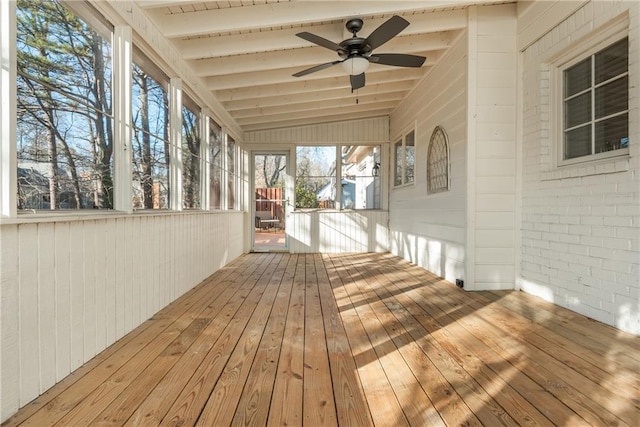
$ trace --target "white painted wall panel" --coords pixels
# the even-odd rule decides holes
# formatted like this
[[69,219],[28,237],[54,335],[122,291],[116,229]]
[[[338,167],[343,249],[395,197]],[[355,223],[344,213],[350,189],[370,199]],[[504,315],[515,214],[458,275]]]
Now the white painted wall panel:
[[[55,244],[53,277],[55,289],[55,308],[56,314],[54,323],[56,342],[55,346],[56,354],[56,382],[64,378],[71,371],[71,328],[70,305],[70,274],[71,254],[70,247],[71,243],[70,236],[70,224],[67,222],[54,223],[54,238]],[[2,227],[2,233],[6,232],[9,227]]]
[[[38,251],[37,226],[33,224],[25,224],[20,227],[18,245],[18,277],[19,289],[18,293],[19,299],[12,302],[19,307],[19,323],[13,326],[19,331],[19,361],[20,383],[19,394],[21,402],[26,402],[40,393],[39,386],[39,375],[40,371],[39,358],[40,327],[38,321]],[[4,359],[10,355],[3,355]]]
[[3,416],[0,418],[4,419],[19,407],[20,399],[20,358],[14,356],[20,354],[20,335],[19,326],[20,322],[19,291],[18,281],[19,273],[19,262],[18,227],[11,227],[5,230],[1,228],[0,237],[0,330],[2,338],[2,344],[0,356],[0,403]]
[[242,253],[243,212],[213,212],[175,214],[167,213],[69,221],[53,220],[37,223],[6,224],[0,226],[1,267],[0,282],[2,289],[0,311],[2,335],[0,384],[2,388],[1,410],[3,419],[23,406],[162,308]]
[[[578,2],[585,5],[564,15],[556,12],[569,6],[560,2],[550,3],[536,2],[529,13],[537,15],[521,15],[519,22],[520,45],[527,48],[522,54],[523,68],[523,137],[521,273],[519,279],[521,289],[578,312],[631,333],[640,334],[640,208],[638,202],[640,198],[640,92],[640,3],[619,1],[604,2]],[[629,124],[630,156],[610,161],[558,168],[554,158],[556,137],[553,126],[563,119],[553,115],[552,90],[557,84],[548,64],[559,53],[575,50],[578,42],[592,36],[615,20],[628,17],[629,52]],[[548,9],[545,13],[537,13],[534,7]],[[536,25],[541,21],[553,25]]]
[[387,221],[388,215],[387,211],[370,210],[360,211],[329,211],[295,212],[290,215],[287,226],[287,230],[289,241],[289,248],[292,253],[330,253],[385,252],[389,250]]

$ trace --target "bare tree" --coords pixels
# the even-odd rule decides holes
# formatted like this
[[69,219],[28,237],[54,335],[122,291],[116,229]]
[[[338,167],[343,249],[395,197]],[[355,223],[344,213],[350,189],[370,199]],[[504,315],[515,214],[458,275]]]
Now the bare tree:
[[[104,48],[107,44],[103,38],[66,9],[58,1],[18,0],[18,53],[18,133],[26,137],[33,132],[33,126],[45,129],[47,134],[49,197],[51,209],[67,206],[83,208],[83,194],[94,193],[94,207],[113,207],[111,163],[113,140],[110,112],[110,68],[106,63],[109,57]],[[24,161],[35,162],[26,158],[18,159]]]

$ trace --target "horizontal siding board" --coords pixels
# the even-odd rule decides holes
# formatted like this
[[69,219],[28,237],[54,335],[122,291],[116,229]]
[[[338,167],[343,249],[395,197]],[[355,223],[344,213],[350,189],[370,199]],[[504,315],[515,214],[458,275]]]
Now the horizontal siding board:
[[476,265],[489,264],[493,264],[514,265],[515,259],[514,251],[509,248],[479,248],[476,252]]
[[476,247],[481,248],[513,248],[515,236],[513,230],[489,230],[477,229],[475,233]]
[[514,159],[487,159],[481,158],[476,161],[476,177],[493,177],[500,176],[512,179],[515,175],[516,167]]
[[[492,70],[508,71],[515,75],[516,67],[516,62],[515,60],[516,56],[513,49],[509,52],[484,52],[478,54],[477,63],[477,70],[483,71]],[[480,80],[478,82],[478,87],[486,87],[484,81]],[[502,47],[505,51],[508,46]]]
[[514,194],[515,188],[515,177],[507,177],[495,176],[487,177],[485,176],[476,178],[476,194]]
[[513,226],[514,219],[513,215],[511,211],[501,212],[490,212],[485,211],[481,212],[477,212],[475,216],[476,225],[478,229],[511,229]]
[[509,288],[512,288],[513,278],[515,273],[513,264],[509,265],[499,264],[489,264],[485,265],[476,263],[475,272],[476,281],[488,284],[490,283],[497,284],[509,284]]

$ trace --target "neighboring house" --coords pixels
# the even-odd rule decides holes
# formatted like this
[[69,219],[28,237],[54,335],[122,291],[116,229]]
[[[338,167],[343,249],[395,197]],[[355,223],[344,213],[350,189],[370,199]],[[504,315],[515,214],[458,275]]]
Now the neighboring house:
[[18,200],[21,206],[27,207],[33,209],[49,209],[49,180],[35,168],[26,165],[22,165],[17,167]]
[[[235,139],[242,148],[239,166],[252,149],[291,150],[297,144],[380,145],[380,209],[340,211],[291,212],[285,224],[291,252],[391,252],[451,281],[464,280],[464,290],[519,289],[628,332],[640,334],[640,1],[536,1],[468,8],[467,26],[415,89],[391,113],[367,118],[244,132]],[[0,187],[3,219],[0,223],[0,271],[2,390],[0,416],[3,420],[231,260],[249,250],[252,226],[244,210],[248,185],[240,179],[228,185],[237,191],[238,203],[216,212],[181,212],[179,207],[159,215],[132,215],[125,210],[96,218],[82,216],[21,220],[9,195],[17,167],[9,149],[1,150]],[[113,2],[119,38],[133,31],[153,49],[171,46],[133,4]],[[165,60],[180,77],[176,86],[199,90],[202,80],[192,79],[185,61],[172,52]],[[11,146],[6,107],[14,93],[2,86],[2,148]],[[21,167],[20,179],[31,176],[33,191],[45,190],[40,174]],[[357,205],[362,190],[348,178],[345,194]],[[443,165],[439,177],[430,176],[427,169]],[[368,159],[362,174],[369,176],[373,163]],[[6,44],[8,29],[0,34]],[[238,169],[238,177],[249,172]]]

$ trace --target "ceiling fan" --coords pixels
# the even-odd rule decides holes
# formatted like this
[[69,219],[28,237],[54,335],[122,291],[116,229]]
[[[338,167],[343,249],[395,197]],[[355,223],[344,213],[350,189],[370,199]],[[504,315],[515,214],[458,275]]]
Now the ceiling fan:
[[375,54],[371,52],[393,38],[408,26],[410,22],[399,16],[393,16],[378,27],[365,39],[356,35],[363,27],[363,20],[359,18],[353,18],[348,20],[345,25],[347,29],[353,36],[337,44],[322,37],[306,32],[296,33],[298,37],[336,52],[341,59],[315,66],[293,74],[294,77],[301,77],[330,67],[341,62],[343,67],[349,74],[352,92],[365,86],[365,77],[364,72],[368,67],[370,62],[385,65],[405,67],[421,67],[426,58],[421,56],[405,54],[397,54],[389,53]]

